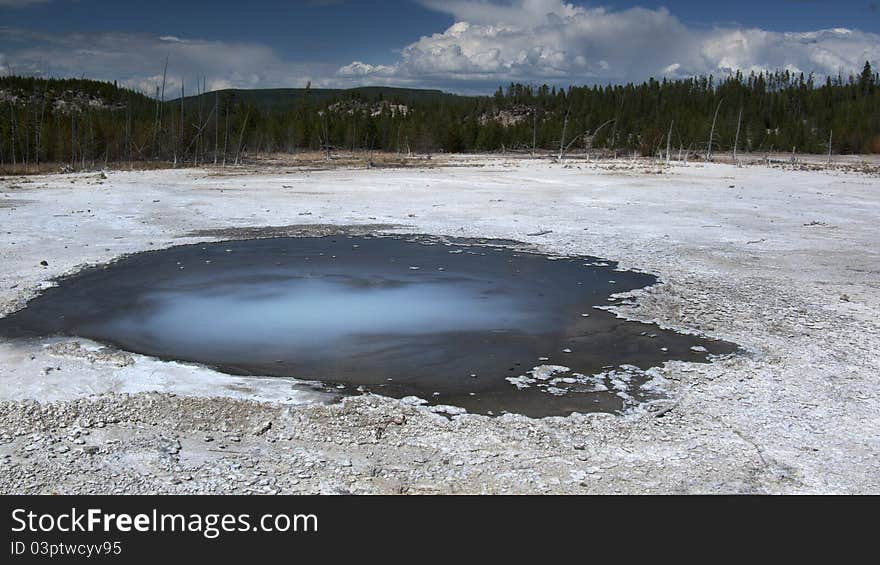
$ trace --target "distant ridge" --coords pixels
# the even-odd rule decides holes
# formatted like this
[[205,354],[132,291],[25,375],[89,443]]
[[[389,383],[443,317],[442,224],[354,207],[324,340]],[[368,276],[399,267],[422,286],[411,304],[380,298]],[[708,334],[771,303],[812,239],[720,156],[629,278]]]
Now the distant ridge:
[[[196,96],[188,96],[183,99],[187,106],[203,98],[212,101],[217,94],[223,99],[237,101],[266,110],[287,110],[292,108],[306,97],[317,103],[322,103],[330,100],[359,98],[365,101],[383,99],[407,104],[415,102],[427,102],[453,98],[460,99],[464,97],[439,90],[419,89],[379,86],[368,86],[348,89],[290,88],[260,89],[226,89],[210,92]],[[179,98],[170,101],[179,102]]]

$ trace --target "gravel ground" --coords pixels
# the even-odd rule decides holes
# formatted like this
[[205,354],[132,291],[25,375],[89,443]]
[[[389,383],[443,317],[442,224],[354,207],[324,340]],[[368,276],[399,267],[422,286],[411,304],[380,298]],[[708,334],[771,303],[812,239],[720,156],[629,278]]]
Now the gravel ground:
[[298,381],[225,376],[202,367],[159,361],[72,338],[0,344],[0,493],[880,493],[880,355],[880,233],[880,180],[875,167],[832,171],[694,164],[661,168],[646,162],[552,162],[470,157],[425,169],[313,170],[292,166],[261,169],[117,172],[0,179],[0,314],[11,312],[63,274],[128,253],[221,238],[335,232],[341,224],[362,231],[501,238],[527,242],[548,253],[595,255],[659,275],[664,284],[631,293],[617,314],[740,343],[745,353],[707,365],[670,362],[658,370],[667,398],[620,415],[594,414],[536,420],[521,417],[445,416],[396,400],[369,395],[338,400]]

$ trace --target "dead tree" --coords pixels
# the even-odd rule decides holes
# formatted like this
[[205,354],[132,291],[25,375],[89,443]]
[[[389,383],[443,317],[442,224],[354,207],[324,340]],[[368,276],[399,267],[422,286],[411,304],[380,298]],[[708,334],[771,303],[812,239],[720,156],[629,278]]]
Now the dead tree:
[[832,163],[832,142],[833,130],[829,130],[828,152],[828,165],[830,166]]
[[240,161],[240,157],[242,149],[243,138],[249,118],[250,110],[247,111],[240,133],[234,164],[236,167]]
[[558,160],[561,161],[563,160],[565,149],[565,142],[567,126],[571,110],[571,103],[569,105],[564,118],[560,141],[560,148]]
[[531,153],[531,156],[534,157],[536,152],[536,141],[537,119],[537,109],[533,107],[532,111],[533,121],[533,129]]
[[625,92],[621,97],[620,101],[615,117],[614,125],[611,136],[611,149],[614,149],[614,156],[616,160],[617,154],[616,144],[617,134],[617,127],[621,116],[624,103],[625,99]]
[[327,161],[331,161],[331,154],[332,148],[330,143],[329,134],[329,130],[328,117],[325,115],[322,121],[323,140],[323,147],[326,152],[326,157]]
[[11,138],[12,165],[14,170],[17,164],[16,153],[16,128],[15,109],[14,104],[11,99],[9,103],[10,107]]
[[215,122],[215,144],[213,160],[213,164],[216,165],[217,163],[218,157],[217,157],[219,145],[219,93],[215,90],[215,106],[214,110]]
[[27,172],[30,160],[30,128],[28,123],[30,107],[29,98],[25,98],[24,117],[25,119],[23,124],[20,124],[20,130],[22,126],[24,130],[24,142],[23,144],[24,152],[23,156],[25,169]]
[[668,131],[666,149],[666,165],[668,166],[670,163],[671,140],[671,136],[673,128],[674,120],[670,122],[670,127]]
[[198,166],[199,155],[201,140],[202,110],[202,96],[201,87],[202,81],[196,77],[196,89],[197,111],[197,125],[195,126],[196,132],[192,142],[190,143],[190,147],[195,146],[193,157],[193,165]]
[[191,142],[187,147],[187,151],[195,145],[196,148],[194,160],[194,164],[197,164],[199,140],[203,139],[203,134],[210,124],[214,112],[213,108],[203,122],[193,125],[196,131]]
[[225,105],[226,115],[225,119],[224,140],[224,149],[222,165],[226,168],[227,160],[228,149],[229,117],[229,106],[227,101]]
[[[182,145],[184,122],[184,102],[185,90],[184,79],[181,79],[180,117],[180,123],[177,129],[178,131],[176,136],[177,140],[175,144],[174,159],[174,165],[176,168],[178,161],[178,154],[182,149]],[[185,159],[181,152],[180,159]]]
[[153,133],[153,158],[155,159],[159,149],[158,141],[162,123],[162,108],[164,105],[164,96],[166,83],[168,63],[168,57],[166,57],[160,95],[160,88],[157,84],[156,91],[156,109]]
[[740,133],[742,117],[743,109],[741,105],[739,113],[736,132],[735,141],[733,149],[733,159],[735,165],[737,161],[737,153],[738,141]]
[[576,141],[582,137],[587,138],[585,137],[590,136],[595,137],[598,133],[602,129],[607,125],[617,120],[611,119],[605,122],[599,126],[590,134],[589,129],[582,134],[573,138],[560,154],[560,160],[568,150]]
[[71,168],[74,168],[76,164],[76,122],[75,117],[76,113],[72,110],[70,113],[71,121],[71,129],[70,127],[71,135],[71,165],[70,163]]
[[721,97],[717,106],[713,119],[708,142],[706,156],[706,160],[708,163],[711,159],[712,146],[714,138],[714,134],[717,118],[723,99]]
[[43,135],[42,137],[43,123],[45,114],[46,102],[48,91],[49,81],[47,80],[45,84],[41,99],[41,104],[39,116],[36,126],[36,159],[37,167],[39,168],[41,155],[43,147],[42,148]]
[[[87,106],[88,136],[87,141],[90,147],[91,165],[94,167],[97,155],[94,131],[94,124],[93,113],[90,106]],[[83,161],[83,169],[85,169],[85,161]],[[85,158],[85,153],[83,153],[83,157]]]

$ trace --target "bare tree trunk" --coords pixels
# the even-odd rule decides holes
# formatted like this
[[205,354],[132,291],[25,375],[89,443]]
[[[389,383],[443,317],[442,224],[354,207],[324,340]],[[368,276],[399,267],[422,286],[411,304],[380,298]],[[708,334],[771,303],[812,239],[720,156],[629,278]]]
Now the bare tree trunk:
[[95,139],[94,132],[94,126],[92,113],[90,107],[87,112],[88,126],[89,124],[88,140],[90,145],[91,161],[92,167],[94,168],[96,161],[97,156]]
[[[204,165],[205,160],[206,150],[206,142],[204,133],[207,131],[207,127],[210,120],[210,114],[206,119],[200,135],[201,155],[201,161]],[[201,91],[203,95],[206,94],[206,76],[203,75],[202,83],[202,87]],[[201,97],[200,99],[200,109],[201,107]],[[201,117],[201,110],[200,115]]]
[[740,133],[743,109],[741,105],[739,112],[735,141],[733,149],[733,160],[735,165],[737,162],[737,153],[738,141]]
[[76,163],[76,155],[75,151],[76,147],[75,118],[75,112],[71,111],[70,116],[71,114],[71,167],[74,168]]
[[242,147],[243,137],[249,117],[250,110],[246,114],[240,133],[236,156],[234,163],[236,166],[239,164]]
[[213,164],[216,165],[218,160],[219,136],[219,93],[215,90],[215,107],[214,111],[215,115],[215,144],[214,153]]
[[185,90],[184,79],[181,79],[181,92],[180,115],[179,122],[175,136],[177,140],[175,143],[176,149],[174,159],[174,166],[176,167],[178,163],[178,157],[182,162],[184,159],[182,142],[184,123],[184,102]]
[[666,149],[666,165],[668,166],[670,163],[671,141],[671,135],[673,127],[674,120],[670,123],[670,127],[668,131]]
[[24,143],[24,161],[25,169],[27,172],[30,162],[30,141],[29,110],[29,104],[26,104],[25,109],[25,121],[23,125],[25,138]]
[[[565,148],[561,150],[560,155],[560,160],[568,150],[578,139],[582,137],[586,138],[590,134],[589,130],[582,134],[573,138]],[[615,121],[615,119],[610,119],[612,120],[608,120],[599,126],[593,131],[592,136],[594,137],[607,125]]]
[[571,104],[569,104],[567,111],[564,118],[560,142],[560,148],[558,160],[561,162],[564,156],[565,146],[565,142],[567,126],[571,109]]
[[723,97],[719,102],[714,115],[707,147],[706,161],[709,162],[711,159],[712,148],[712,144],[714,139],[714,134],[718,113],[723,100]]
[[153,130],[152,156],[154,160],[157,154],[159,129],[160,129],[160,103],[159,99],[160,93],[160,86],[156,84],[155,95],[156,106]]
[[532,113],[533,115],[533,130],[532,141],[531,156],[534,157],[536,152],[536,137],[537,115],[537,109],[533,109]]
[[36,154],[36,161],[39,169],[40,160],[43,147],[42,146],[42,136],[43,122],[45,113],[46,99],[49,83],[47,79],[42,96],[39,118],[37,123]]
[[829,131],[828,153],[828,165],[832,165],[832,142],[833,130]]
[[12,163],[13,169],[15,168],[17,163],[16,154],[16,129],[15,108],[13,103],[10,99],[10,112],[11,134],[12,134],[11,139]]
[[618,109],[614,119],[614,125],[613,130],[611,136],[611,148],[614,149],[614,157],[616,160],[617,156],[616,140],[617,138],[617,128],[620,118],[622,114],[622,110],[625,100],[625,95],[622,95],[620,101]]
[[[133,168],[132,160],[133,162],[133,150],[135,146],[134,141],[133,122],[132,99],[131,95],[129,93],[128,100],[128,148],[129,169]],[[141,152],[143,145],[138,150],[140,160],[144,157]]]
[[[198,102],[197,118],[198,120],[198,128],[201,128],[202,122],[202,95],[201,89],[202,81],[197,78],[196,83],[197,88],[196,95]],[[193,166],[198,166],[199,153],[201,142],[201,133],[198,129],[194,139],[195,147],[193,161]]]
[[131,99],[129,95],[125,113],[125,120],[123,130],[123,143],[122,154],[127,155],[129,167],[131,169],[131,153],[130,149],[131,145],[129,137],[130,135],[130,117],[131,107],[130,109]]
[[160,101],[162,102],[158,105],[157,112],[157,136],[162,129],[165,92],[167,77],[168,61],[168,57],[166,56],[165,66],[164,66]]
[[324,135],[324,145],[326,152],[326,158],[329,162],[331,159],[331,149],[329,137],[329,126],[327,122],[326,116],[322,123],[322,127]]
[[229,107],[227,101],[226,105],[225,131],[224,129],[224,147],[223,160],[222,164],[225,168],[227,163],[228,144],[229,122]]

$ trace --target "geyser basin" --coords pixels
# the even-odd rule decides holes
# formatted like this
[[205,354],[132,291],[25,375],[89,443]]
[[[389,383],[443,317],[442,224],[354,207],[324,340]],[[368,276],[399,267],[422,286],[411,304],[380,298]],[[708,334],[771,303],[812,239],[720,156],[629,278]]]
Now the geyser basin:
[[0,335],[7,337],[83,336],[160,358],[202,363],[229,373],[292,377],[321,381],[351,392],[363,390],[399,397],[412,396],[481,413],[515,412],[537,417],[589,411],[616,411],[649,395],[643,370],[673,359],[705,362],[711,354],[731,353],[737,346],[618,319],[595,306],[607,305],[611,294],[654,284],[653,276],[615,270],[615,265],[590,258],[554,258],[498,246],[442,242],[420,237],[341,237],[281,238],[200,244],[138,254],[67,277],[19,311],[0,321]]

